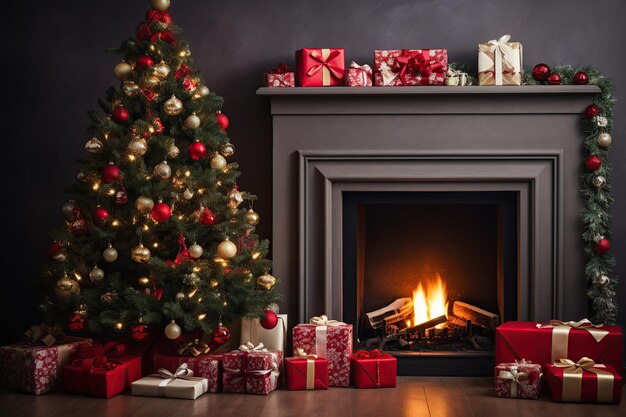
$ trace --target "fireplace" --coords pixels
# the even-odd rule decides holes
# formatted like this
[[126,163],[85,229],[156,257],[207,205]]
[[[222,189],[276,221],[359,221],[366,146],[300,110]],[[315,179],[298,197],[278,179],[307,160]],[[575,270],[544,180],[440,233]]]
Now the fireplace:
[[[539,320],[586,316],[587,308],[579,213],[582,206],[578,190],[583,143],[578,124],[581,111],[599,90],[594,86],[520,87],[470,87],[326,88],[260,89],[258,94],[270,96],[273,121],[273,250],[274,272],[282,278],[288,311],[301,322],[323,313],[355,325],[355,343],[368,348],[381,346],[398,357],[399,374],[456,375],[477,373],[493,361],[490,333],[498,322],[509,320]],[[388,322],[382,330],[366,323],[370,313],[401,299],[398,315],[406,314],[401,305],[422,285],[423,295],[417,294],[409,317]],[[424,318],[437,319],[442,309],[423,301],[445,284],[447,310],[432,327],[414,329]]]

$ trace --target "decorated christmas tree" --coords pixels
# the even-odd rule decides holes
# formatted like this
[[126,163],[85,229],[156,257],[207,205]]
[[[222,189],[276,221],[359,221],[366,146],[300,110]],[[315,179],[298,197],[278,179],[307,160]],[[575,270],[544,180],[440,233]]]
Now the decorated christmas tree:
[[223,101],[203,83],[199,70],[193,66],[190,49],[168,13],[169,0],[154,0],[136,34],[114,49],[123,59],[113,68],[120,85],[110,88],[99,104],[103,112],[90,112],[91,121],[85,146],[86,156],[80,160],[75,184],[69,189],[70,199],[61,207],[66,227],[53,233],[53,242],[48,251],[51,261],[45,272],[45,284],[49,294],[42,307],[48,321],[67,324],[68,329],[99,332],[107,328],[128,332],[136,339],[143,338],[150,327],[165,328],[166,337],[176,338],[182,329],[211,331],[221,322],[240,316],[259,316],[280,297],[273,289],[277,281],[269,274],[271,263],[266,258],[268,242],[259,240],[254,231],[260,217],[252,208],[253,196],[237,187],[238,165],[230,160],[236,151],[227,134],[228,118],[220,112]]

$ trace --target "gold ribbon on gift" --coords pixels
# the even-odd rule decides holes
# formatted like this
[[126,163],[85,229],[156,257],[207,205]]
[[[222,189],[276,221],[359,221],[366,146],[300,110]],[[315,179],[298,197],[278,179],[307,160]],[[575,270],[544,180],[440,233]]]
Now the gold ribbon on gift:
[[446,73],[446,78],[445,82],[447,86],[466,86],[468,83],[468,77],[469,77],[467,73],[460,70],[456,70],[449,68]]
[[[500,85],[521,84],[521,44],[514,42],[509,42],[511,35],[504,35],[497,40],[491,40],[484,44],[479,44],[479,60],[478,65],[479,77],[481,76],[482,82],[485,74],[491,79],[491,72],[495,81],[495,85]],[[507,73],[507,81],[503,80],[503,75]],[[481,82],[481,85],[492,83]]]
[[49,347],[53,345],[61,338],[65,336],[60,325],[54,325],[52,326],[41,323],[43,324],[31,326],[24,334],[28,341],[34,344],[38,344],[41,343]]
[[310,320],[310,324],[312,324],[316,326],[332,326],[334,327],[346,325],[346,323],[340,321],[334,320],[330,320],[326,315],[323,315],[319,316],[313,316]]
[[556,367],[563,368],[562,401],[579,402],[581,399],[582,380],[584,371],[594,372],[597,376],[597,402],[613,402],[613,391],[614,377],[612,373],[598,368],[605,368],[600,364],[596,365],[591,358],[583,357],[576,363],[568,359],[559,359],[552,364]]
[[307,76],[314,76],[317,72],[322,71],[322,86],[331,86],[331,75],[340,80],[343,76],[343,69],[331,63],[336,57],[340,55],[340,51],[336,50],[332,51],[326,48],[323,48],[319,50],[314,50],[308,55],[320,64],[312,66],[306,73]]
[[513,366],[508,370],[504,371],[500,371],[499,376],[498,374],[499,379],[507,380],[511,380],[511,388],[510,392],[512,398],[518,398],[518,385],[523,391],[523,387],[521,381],[528,379],[528,372],[523,372],[518,370],[517,366]]
[[568,347],[569,333],[571,329],[575,329],[588,331],[592,335],[596,342],[600,342],[609,332],[605,330],[601,330],[602,324],[596,325],[586,318],[577,322],[571,321],[564,322],[559,320],[550,320],[547,325],[537,324],[536,327],[541,329],[548,328],[553,329],[552,332],[551,363],[561,358],[568,357]]
[[313,390],[315,383],[315,360],[318,356],[315,354],[308,354],[301,348],[296,348],[296,354],[299,358],[307,360],[306,381],[306,390]]
[[244,344],[240,345],[238,349],[239,351],[244,352],[265,352],[269,351],[264,347],[264,345],[262,342],[255,346],[254,344],[248,341]]
[[179,346],[177,352],[179,356],[197,356],[203,354],[209,353],[210,349],[208,345],[202,342],[198,339],[193,340]]

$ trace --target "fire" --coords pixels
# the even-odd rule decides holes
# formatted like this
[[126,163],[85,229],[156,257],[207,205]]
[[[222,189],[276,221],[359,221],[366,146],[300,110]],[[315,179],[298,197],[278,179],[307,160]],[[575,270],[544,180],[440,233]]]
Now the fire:
[[[448,315],[448,300],[446,286],[438,272],[434,280],[427,283],[426,291],[420,282],[417,288],[413,293],[413,298],[414,316],[412,322],[416,325],[443,315]],[[441,327],[441,324],[436,327]]]

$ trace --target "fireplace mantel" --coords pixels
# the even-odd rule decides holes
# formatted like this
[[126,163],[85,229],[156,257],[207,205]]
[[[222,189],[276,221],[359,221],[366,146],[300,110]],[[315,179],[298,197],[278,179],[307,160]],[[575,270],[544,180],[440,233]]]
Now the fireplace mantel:
[[551,318],[585,317],[587,313],[586,284],[581,236],[579,181],[583,153],[580,118],[585,108],[601,90],[595,86],[471,87],[261,88],[256,93],[270,98],[273,123],[273,250],[274,273],[282,279],[285,297],[289,299],[289,314],[296,315],[301,322],[311,316],[326,313],[337,319],[342,319],[341,226],[341,197],[344,192],[354,190],[432,190],[435,185],[446,190],[486,189],[511,190],[518,192],[533,224],[521,224],[522,233],[527,235],[519,252],[525,261],[520,264],[519,319],[547,320]]

